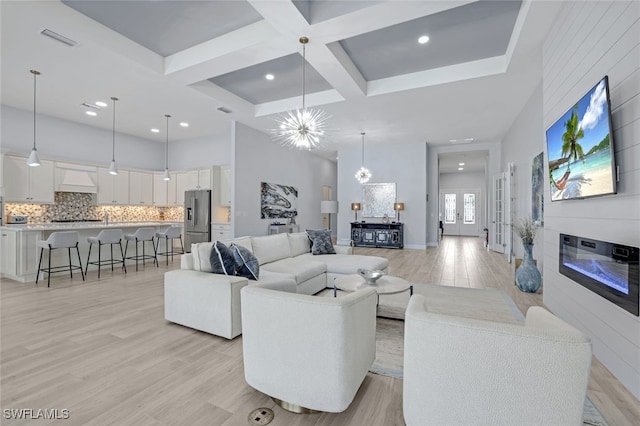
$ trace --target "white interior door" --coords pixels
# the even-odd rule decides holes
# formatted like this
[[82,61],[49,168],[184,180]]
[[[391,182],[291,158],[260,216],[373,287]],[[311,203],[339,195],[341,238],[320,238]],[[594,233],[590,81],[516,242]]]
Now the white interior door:
[[504,172],[493,176],[493,194],[494,202],[493,217],[489,244],[491,249],[500,253],[505,253],[504,224],[505,187],[505,183],[506,177]]
[[453,190],[443,190],[441,194],[441,204],[444,210],[441,215],[443,219],[444,235],[463,236],[478,236],[480,219],[478,216],[480,201],[480,191],[477,189],[472,190],[457,189]]

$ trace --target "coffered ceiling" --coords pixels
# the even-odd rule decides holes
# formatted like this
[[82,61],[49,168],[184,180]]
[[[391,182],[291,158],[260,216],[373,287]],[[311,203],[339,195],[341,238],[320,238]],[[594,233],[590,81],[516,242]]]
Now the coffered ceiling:
[[[164,114],[169,113],[179,121],[189,122],[190,126],[171,133],[177,140],[227,133],[230,120],[236,120],[267,133],[274,128],[276,114],[302,106],[302,51],[299,36],[307,36],[306,104],[324,109],[332,117],[323,152],[334,152],[341,147],[359,145],[361,131],[367,131],[367,144],[428,142],[437,145],[473,138],[469,144],[500,141],[540,80],[540,43],[560,7],[560,2],[395,0],[391,1],[302,1],[274,0],[194,1],[2,1],[2,104],[28,110],[32,108],[32,77],[28,69],[39,69],[38,112],[110,130],[112,117],[108,107],[95,117],[84,116],[82,103],[119,97],[119,131],[162,142],[165,135],[149,133],[151,128],[163,128]],[[40,34],[46,28],[77,42],[73,48]],[[419,36],[428,35],[427,44],[418,43]],[[232,112],[221,113],[220,106]]]

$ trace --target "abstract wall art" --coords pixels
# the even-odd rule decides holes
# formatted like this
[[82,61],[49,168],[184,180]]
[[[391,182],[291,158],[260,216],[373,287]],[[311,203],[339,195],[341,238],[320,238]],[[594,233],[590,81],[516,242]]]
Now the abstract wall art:
[[396,201],[396,183],[375,183],[373,184],[363,184],[363,212],[362,217],[371,218],[382,218],[386,215],[391,218],[395,217],[396,213],[393,208],[393,206]]
[[297,215],[297,207],[298,189],[292,186],[261,182],[261,219],[284,218],[295,218]]
[[541,227],[544,222],[544,208],[543,181],[544,168],[543,161],[543,154],[542,152],[534,158],[532,165],[532,221],[540,223]]

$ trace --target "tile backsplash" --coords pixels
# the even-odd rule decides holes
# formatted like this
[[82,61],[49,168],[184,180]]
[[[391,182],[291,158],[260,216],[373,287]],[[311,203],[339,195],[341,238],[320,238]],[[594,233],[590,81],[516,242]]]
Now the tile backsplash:
[[184,207],[127,206],[96,205],[95,194],[64,192],[55,192],[55,204],[23,204],[6,202],[5,207],[5,216],[14,215],[25,215],[29,217],[29,223],[49,223],[55,220],[70,220],[103,219],[105,214],[109,214],[109,221],[114,222],[149,221],[165,220],[170,221],[182,221],[184,217]]

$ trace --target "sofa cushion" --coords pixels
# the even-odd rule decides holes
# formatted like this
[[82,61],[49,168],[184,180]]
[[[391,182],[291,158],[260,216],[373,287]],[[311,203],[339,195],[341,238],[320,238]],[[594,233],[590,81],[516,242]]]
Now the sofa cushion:
[[313,238],[312,245],[312,254],[315,255],[336,254],[335,250],[332,243],[330,231],[327,230],[326,232],[319,233]]
[[262,266],[262,269],[266,271],[288,274],[294,277],[297,285],[301,283],[326,272],[326,267],[324,263],[315,261],[307,258],[303,259],[299,256],[294,258],[288,258],[266,264]]
[[[292,284],[295,290],[296,285],[295,279],[293,275],[288,273],[284,273],[274,272],[262,268],[260,271],[260,275],[259,279],[255,285],[264,286],[270,288],[280,287],[283,288],[290,288],[290,284]],[[286,291],[297,292],[294,290],[286,290]]]
[[251,242],[253,249],[253,253],[256,257],[261,265],[290,257],[291,250],[290,252],[289,240],[287,234],[278,234],[274,235],[257,237],[253,237]]
[[297,256],[301,254],[309,253],[311,249],[310,241],[308,235],[304,232],[300,232],[294,233],[287,234],[288,236],[290,248],[290,256],[293,257]]
[[236,245],[242,246],[246,248],[253,253],[252,243],[251,242],[252,238],[247,236],[236,238],[229,240],[225,240],[221,241],[227,246],[230,247],[232,243]]
[[326,266],[327,273],[345,274],[356,274],[358,268],[371,269],[377,269],[384,270],[388,267],[389,261],[385,258],[375,256],[355,255],[313,255],[310,253],[298,256],[294,259],[298,259],[304,263],[311,262],[323,262]]
[[[333,248],[333,243],[331,243],[331,231],[328,229],[307,229],[307,234],[311,243],[311,252],[314,254],[332,254],[336,252]],[[316,239],[317,241],[317,247],[316,244]]]
[[228,275],[235,275],[235,260],[232,251],[220,241],[216,241],[213,245],[210,255],[210,261],[213,273]]
[[206,242],[202,243],[196,243],[192,244],[191,249],[191,255],[193,259],[193,269],[197,271],[208,272],[213,272],[210,261],[210,255],[214,242]]
[[248,249],[243,246],[232,243],[231,246],[231,250],[233,254],[236,266],[236,274],[243,277],[253,280],[258,280],[259,276],[259,264],[257,258]]

